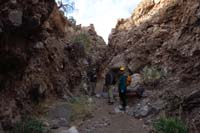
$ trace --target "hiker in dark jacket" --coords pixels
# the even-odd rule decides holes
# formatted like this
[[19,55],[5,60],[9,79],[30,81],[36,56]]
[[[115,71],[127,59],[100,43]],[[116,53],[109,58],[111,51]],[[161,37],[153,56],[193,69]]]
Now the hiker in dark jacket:
[[115,73],[111,70],[106,74],[105,83],[106,87],[108,91],[108,104],[113,104],[114,102],[114,95],[113,94],[115,82]]
[[89,95],[92,95],[90,96],[95,95],[95,91],[97,79],[96,69],[94,67],[92,70],[88,75],[90,83],[89,91]]
[[122,104],[122,106],[121,110],[125,111],[127,105],[126,98],[127,85],[126,84],[127,77],[124,75],[125,68],[123,67],[121,67],[120,70],[119,85],[119,94],[120,100]]

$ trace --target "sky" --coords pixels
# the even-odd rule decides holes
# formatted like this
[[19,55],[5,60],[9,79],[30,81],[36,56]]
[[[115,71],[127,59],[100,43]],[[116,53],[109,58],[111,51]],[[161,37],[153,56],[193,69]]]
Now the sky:
[[108,37],[110,33],[112,28],[114,28],[119,18],[126,18],[130,17],[134,9],[139,3],[142,0],[73,0],[75,3],[75,11],[72,13],[68,14],[68,16],[73,16],[78,24],[82,24],[82,26],[87,26],[91,24],[91,23],[94,24],[96,30],[98,35],[102,36],[107,43],[108,41]]

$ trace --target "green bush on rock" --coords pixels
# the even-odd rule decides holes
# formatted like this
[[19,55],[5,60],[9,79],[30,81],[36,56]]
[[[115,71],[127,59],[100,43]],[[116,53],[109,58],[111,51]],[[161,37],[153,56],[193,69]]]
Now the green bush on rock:
[[93,103],[92,104],[90,100],[92,100],[92,99],[86,96],[81,96],[79,97],[74,97],[72,101],[67,104],[71,107],[72,111],[71,117],[71,121],[74,122],[77,120],[85,118],[85,117],[89,117],[91,115],[94,108]]
[[91,41],[89,37],[86,33],[81,33],[77,35],[73,38],[72,42],[74,43],[83,44],[84,46],[85,52],[88,52],[90,47]]
[[144,84],[154,84],[158,81],[163,77],[167,75],[167,72],[162,69],[159,69],[155,67],[147,67],[147,66],[142,70],[141,74],[142,73],[143,80]]
[[184,123],[180,120],[176,118],[167,118],[163,117],[161,118],[154,123],[153,126],[157,133],[187,133],[187,129]]
[[44,128],[43,127],[42,122],[34,118],[28,117],[23,117],[21,121],[15,124],[15,126],[11,132],[12,133],[42,133],[44,132]]

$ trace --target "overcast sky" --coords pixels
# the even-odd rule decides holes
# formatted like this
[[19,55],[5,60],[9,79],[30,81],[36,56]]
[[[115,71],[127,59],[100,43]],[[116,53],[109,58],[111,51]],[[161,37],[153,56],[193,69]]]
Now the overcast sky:
[[78,24],[82,24],[83,26],[87,26],[92,23],[93,23],[98,34],[102,36],[106,42],[107,42],[109,34],[110,34],[112,28],[114,28],[119,18],[126,18],[130,17],[133,10],[139,3],[142,0],[74,0],[75,2],[75,10],[76,8],[76,11],[69,15],[72,16],[76,19],[77,23]]

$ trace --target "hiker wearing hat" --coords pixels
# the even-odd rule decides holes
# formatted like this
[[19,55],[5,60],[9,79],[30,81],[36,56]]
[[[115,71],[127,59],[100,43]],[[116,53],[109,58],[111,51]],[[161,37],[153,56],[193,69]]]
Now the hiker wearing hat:
[[119,94],[120,100],[122,104],[122,106],[121,110],[125,111],[127,105],[126,100],[126,96],[127,86],[126,81],[127,83],[127,76],[125,76],[124,71],[125,73],[125,68],[124,67],[120,67],[120,71],[119,84]]

